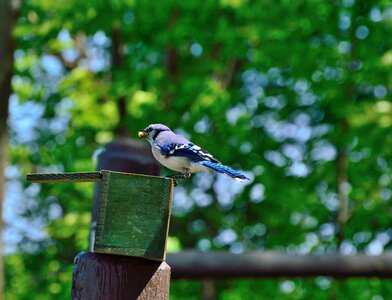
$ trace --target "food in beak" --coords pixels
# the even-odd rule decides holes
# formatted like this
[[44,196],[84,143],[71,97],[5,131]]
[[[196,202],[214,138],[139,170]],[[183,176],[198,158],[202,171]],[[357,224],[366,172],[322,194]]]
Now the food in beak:
[[144,131],[139,131],[138,133],[138,137],[141,138],[147,136],[147,133]]

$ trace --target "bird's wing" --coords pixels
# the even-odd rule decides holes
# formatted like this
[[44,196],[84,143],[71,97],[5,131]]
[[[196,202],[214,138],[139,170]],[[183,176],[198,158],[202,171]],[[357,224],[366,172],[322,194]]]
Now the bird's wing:
[[162,155],[166,157],[177,156],[185,157],[189,159],[194,162],[205,161],[209,161],[219,163],[219,161],[212,156],[208,151],[198,146],[191,143],[187,144],[181,144],[173,143],[168,145],[162,146],[160,147]]

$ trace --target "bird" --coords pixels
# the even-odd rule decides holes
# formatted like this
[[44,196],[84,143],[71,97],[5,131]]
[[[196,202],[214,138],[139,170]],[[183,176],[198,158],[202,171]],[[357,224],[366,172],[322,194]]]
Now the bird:
[[151,144],[153,156],[164,166],[179,173],[167,176],[174,178],[190,178],[192,173],[194,173],[212,170],[226,175],[237,181],[249,180],[249,178],[237,171],[229,167],[222,164],[206,150],[198,146],[182,136],[178,135],[165,125],[161,124],[151,124],[144,129],[138,132],[138,138],[144,138]]

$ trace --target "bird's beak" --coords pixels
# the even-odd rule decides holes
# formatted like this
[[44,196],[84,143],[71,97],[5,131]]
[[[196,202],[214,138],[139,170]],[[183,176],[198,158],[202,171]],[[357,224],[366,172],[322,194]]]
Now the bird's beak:
[[145,137],[149,134],[148,133],[142,130],[138,132],[138,137],[140,138]]

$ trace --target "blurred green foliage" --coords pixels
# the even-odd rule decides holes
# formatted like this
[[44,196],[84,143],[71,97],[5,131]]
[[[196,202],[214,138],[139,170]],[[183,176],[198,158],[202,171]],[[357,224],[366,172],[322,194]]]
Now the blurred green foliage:
[[[34,239],[27,232],[17,245],[17,250],[6,257],[6,299],[69,299],[73,257],[87,246],[93,185],[79,184],[30,185],[24,182],[25,173],[32,171],[94,171],[93,153],[118,135],[136,137],[137,130],[151,123],[163,123],[187,135],[196,143],[209,150],[225,164],[244,170],[252,179],[249,184],[235,185],[229,179],[210,175],[194,176],[192,184],[179,185],[174,199],[170,246],[175,250],[188,248],[239,252],[266,249],[302,253],[324,253],[335,251],[351,254],[361,250],[375,255],[391,249],[392,109],[391,97],[392,79],[392,7],[390,1],[321,1],[267,1],[234,0],[180,1],[104,0],[62,1],[25,0],[15,32],[18,42],[15,58],[14,93],[11,104],[17,107],[10,123],[10,165],[18,170],[18,179],[23,187],[22,200],[30,202],[19,213],[28,220],[40,219],[46,226],[46,238]],[[217,299],[389,299],[392,295],[392,284],[384,279],[353,279],[340,281],[322,277],[313,279],[245,280],[216,282]],[[200,299],[203,287],[201,282],[172,281],[171,299]],[[37,116],[34,122],[23,123],[24,116],[17,117],[20,107],[31,107]]]

